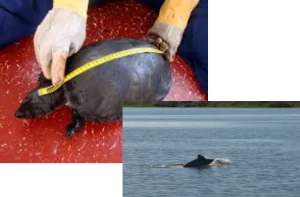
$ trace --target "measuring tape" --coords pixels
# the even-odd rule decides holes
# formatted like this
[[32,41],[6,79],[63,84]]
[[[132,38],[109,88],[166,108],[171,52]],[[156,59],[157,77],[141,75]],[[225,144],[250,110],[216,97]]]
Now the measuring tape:
[[124,57],[137,54],[149,52],[150,53],[154,53],[163,54],[163,52],[157,49],[151,48],[132,48],[134,49],[130,49],[117,52],[104,56],[89,62],[72,71],[72,72],[65,76],[65,77],[61,83],[57,85],[53,85],[43,88],[39,89],[38,92],[39,96],[47,95],[48,94],[52,93],[58,89],[65,83],[76,77],[81,74],[93,68],[101,65],[108,62]]

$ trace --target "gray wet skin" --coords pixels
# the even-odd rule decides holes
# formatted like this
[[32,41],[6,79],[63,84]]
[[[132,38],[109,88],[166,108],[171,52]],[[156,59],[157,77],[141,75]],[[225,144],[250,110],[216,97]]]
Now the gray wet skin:
[[[122,106],[123,102],[140,102],[159,101],[163,100],[169,91],[171,84],[171,76],[170,65],[161,54],[151,53],[142,53],[117,59],[94,68],[80,75],[63,85],[60,89],[53,93],[39,97],[36,89],[47,86],[52,83],[40,76],[38,88],[31,91],[27,97],[22,102],[15,115],[19,118],[33,118],[43,116],[54,110],[61,105],[68,103],[75,111],[73,116],[86,120],[106,122],[118,120],[122,118]],[[70,57],[67,62],[66,74],[86,63],[95,59],[120,51],[140,47],[149,47],[154,48],[156,47],[146,41],[133,39],[120,39],[118,40],[110,40],[96,43],[83,48],[76,54]]]

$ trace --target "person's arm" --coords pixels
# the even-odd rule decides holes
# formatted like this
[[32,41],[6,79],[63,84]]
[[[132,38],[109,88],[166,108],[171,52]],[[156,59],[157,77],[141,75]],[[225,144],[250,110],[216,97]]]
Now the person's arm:
[[148,40],[156,44],[160,50],[164,51],[166,56],[168,60],[172,61],[177,51],[179,45],[182,39],[183,33],[186,27],[191,14],[193,10],[199,2],[199,0],[165,0],[165,1],[160,10],[159,15],[156,21],[153,26],[149,31],[147,35]]
[[46,78],[51,79],[53,84],[58,84],[63,80],[67,58],[78,51],[82,46],[86,36],[86,23],[88,4],[88,0],[54,0],[53,4],[53,8],[46,16],[42,22],[38,27],[34,37],[34,45],[36,57],[42,69],[43,74]]

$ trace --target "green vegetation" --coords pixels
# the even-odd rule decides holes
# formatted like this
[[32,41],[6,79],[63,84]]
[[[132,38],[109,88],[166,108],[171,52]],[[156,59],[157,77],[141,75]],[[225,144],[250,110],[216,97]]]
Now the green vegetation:
[[249,102],[239,102],[236,101],[232,102],[160,102],[140,103],[126,103],[122,106],[129,107],[210,107],[231,108],[279,108],[283,108],[300,107],[300,102],[290,101],[292,102],[284,102],[264,101],[256,102],[258,101]]

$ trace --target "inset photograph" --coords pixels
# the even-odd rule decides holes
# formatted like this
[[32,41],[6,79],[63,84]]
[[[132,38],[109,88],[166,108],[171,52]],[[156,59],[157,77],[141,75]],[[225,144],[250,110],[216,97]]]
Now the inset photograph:
[[300,107],[300,102],[161,102],[145,104],[126,104],[123,110],[123,197],[131,197],[148,196],[146,197],[169,196],[176,197],[215,196],[284,196],[295,197],[299,194],[300,172]]

